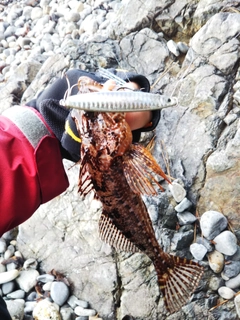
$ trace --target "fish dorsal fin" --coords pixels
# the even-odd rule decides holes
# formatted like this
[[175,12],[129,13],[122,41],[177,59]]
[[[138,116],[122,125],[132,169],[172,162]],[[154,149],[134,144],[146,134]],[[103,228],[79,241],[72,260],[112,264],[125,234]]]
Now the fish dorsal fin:
[[163,178],[169,183],[171,183],[170,181],[149,151],[140,144],[132,144],[128,152],[123,155],[123,166],[124,174],[129,185],[133,192],[148,195],[157,195],[156,188],[157,187],[163,191],[162,187],[155,179],[153,174],[157,174]]
[[103,213],[102,212],[99,222],[99,232],[101,240],[107,243],[112,246],[117,250],[122,251],[135,253],[136,252],[140,252],[140,251],[130,240],[125,237],[123,233],[119,230],[117,228],[113,223],[109,217]]

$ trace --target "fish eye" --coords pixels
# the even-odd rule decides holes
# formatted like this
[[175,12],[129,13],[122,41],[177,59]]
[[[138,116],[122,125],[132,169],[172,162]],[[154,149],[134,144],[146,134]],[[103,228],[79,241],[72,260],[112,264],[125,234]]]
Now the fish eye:
[[171,98],[167,98],[169,99],[166,101],[171,102]]

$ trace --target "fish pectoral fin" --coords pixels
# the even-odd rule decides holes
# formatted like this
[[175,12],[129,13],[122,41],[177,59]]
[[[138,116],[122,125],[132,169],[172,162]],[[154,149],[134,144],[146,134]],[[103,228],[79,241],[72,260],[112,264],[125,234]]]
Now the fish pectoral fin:
[[202,266],[195,262],[187,259],[169,255],[169,257],[173,262],[173,267],[169,267],[165,273],[161,275],[160,268],[158,273],[158,270],[157,263],[155,265],[158,275],[158,279],[161,291],[162,292],[167,310],[171,313],[177,312],[183,306],[187,303],[193,293],[196,289],[203,274],[204,270]]
[[101,240],[107,243],[112,246],[117,250],[122,251],[135,253],[136,252],[140,252],[140,251],[130,240],[126,238],[122,232],[116,227],[108,216],[103,213],[102,212],[99,222],[99,232]]
[[133,192],[140,194],[150,195],[157,195],[156,189],[159,188],[163,191],[165,191],[155,178],[153,174],[157,174],[163,178],[169,183],[171,183],[169,179],[163,171],[149,151],[140,144],[132,144],[129,150],[123,156],[123,168],[124,174],[129,185]]

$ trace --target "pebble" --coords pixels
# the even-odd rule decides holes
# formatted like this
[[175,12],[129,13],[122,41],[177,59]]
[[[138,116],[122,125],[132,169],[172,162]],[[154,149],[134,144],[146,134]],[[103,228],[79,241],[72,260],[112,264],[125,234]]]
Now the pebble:
[[213,242],[214,240],[216,250],[226,255],[230,255],[230,256],[235,254],[237,250],[237,239],[235,235],[230,231],[226,230],[227,231],[224,231],[214,238]]
[[234,302],[237,314],[240,319],[240,295],[236,295],[234,299]]
[[205,246],[208,252],[212,252],[214,249],[214,245],[208,240],[202,237],[197,237],[196,242]]
[[194,223],[197,219],[193,214],[187,211],[183,211],[185,212],[177,213],[178,220],[180,225],[183,225],[190,224]]
[[232,278],[236,276],[240,273],[240,261],[230,261],[230,263],[226,264],[225,263],[224,269],[222,273],[222,277],[226,280],[229,280],[229,278]]
[[13,320],[16,319],[23,319],[24,315],[24,309],[25,301],[22,299],[16,299],[14,300],[6,300],[7,307],[10,314]]
[[75,314],[79,316],[94,316],[96,315],[96,311],[92,309],[85,309],[79,306],[77,306],[74,310]]
[[63,282],[59,281],[56,281],[52,283],[51,288],[50,294],[52,299],[56,303],[60,306],[62,306],[67,300],[69,296],[69,289],[67,285]]
[[214,251],[208,254],[208,259],[210,268],[216,273],[220,273],[223,269],[224,265],[224,258],[223,254],[219,252],[216,250],[214,250]]
[[12,299],[23,299],[25,296],[25,291],[21,289],[14,291],[8,294],[7,293],[7,298]]
[[240,275],[239,273],[236,277],[232,278],[231,279],[226,281],[225,284],[228,287],[232,289],[236,289],[236,288],[240,287]]
[[183,54],[187,53],[187,52],[189,48],[187,44],[183,42],[178,42],[177,45],[177,47],[181,53],[185,53]]
[[48,274],[44,274],[42,275],[41,275],[37,277],[37,281],[39,281],[43,283],[51,282],[55,280],[55,277],[52,275]]
[[2,284],[2,294],[5,295],[9,294],[10,293],[15,290],[15,282],[13,281],[12,281]]
[[219,277],[215,276],[211,276],[209,283],[209,289],[213,291],[217,291],[219,288],[219,287],[223,285],[223,279]]
[[38,263],[36,259],[30,258],[26,260],[23,265],[23,269],[27,269],[26,270],[31,268],[32,269],[37,269],[37,267]]
[[221,286],[218,290],[218,294],[224,299],[227,299],[228,300],[233,298],[235,294],[235,293],[232,289],[225,286],[222,287]]
[[185,197],[176,207],[175,205],[175,210],[178,212],[182,212],[190,208],[192,205],[191,201],[189,200]]
[[48,319],[55,320],[61,320],[61,316],[58,309],[55,304],[45,299],[38,302],[33,310],[33,317],[38,320],[44,320]]
[[0,284],[6,283],[13,280],[18,277],[19,273],[19,271],[15,269],[13,270],[12,270],[0,273]]
[[75,295],[71,295],[67,301],[67,302],[71,307],[73,309],[77,306],[81,306],[83,308],[88,308],[88,302],[78,299]]
[[169,40],[167,43],[167,46],[170,52],[171,52],[176,56],[178,57],[180,54],[179,49],[177,45],[173,40]]
[[207,248],[204,245],[196,243],[194,243],[190,245],[190,251],[194,258],[195,259],[199,261],[203,260],[203,259],[207,252]]
[[61,307],[60,313],[62,320],[72,320],[73,315],[73,311],[72,308],[64,307],[62,309]]
[[34,288],[37,282],[37,278],[39,274],[40,273],[36,270],[32,269],[28,270],[26,270],[20,271],[19,276],[16,280],[20,288],[21,289],[25,291],[25,292],[29,292],[30,290]]
[[173,180],[172,184],[169,184],[169,189],[174,199],[177,203],[181,202],[186,196],[186,191],[178,182],[174,181]]
[[218,235],[222,231],[226,228],[228,223],[226,218],[222,213],[215,211],[210,210],[212,211],[207,211],[201,216],[200,223],[200,227],[203,235],[206,239],[211,240]]

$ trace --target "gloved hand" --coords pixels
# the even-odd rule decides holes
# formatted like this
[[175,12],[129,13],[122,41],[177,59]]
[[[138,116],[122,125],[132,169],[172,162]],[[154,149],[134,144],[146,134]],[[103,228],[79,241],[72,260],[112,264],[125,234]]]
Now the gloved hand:
[[46,99],[41,102],[38,109],[41,114],[44,118],[46,122],[49,126],[60,142],[61,146],[61,153],[63,158],[76,162],[80,160],[80,143],[81,141],[74,121],[71,116],[70,110],[69,110],[64,107],[60,105],[58,100],[50,99]]

